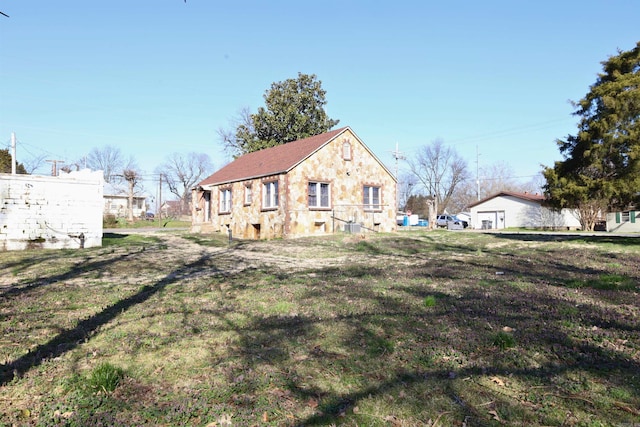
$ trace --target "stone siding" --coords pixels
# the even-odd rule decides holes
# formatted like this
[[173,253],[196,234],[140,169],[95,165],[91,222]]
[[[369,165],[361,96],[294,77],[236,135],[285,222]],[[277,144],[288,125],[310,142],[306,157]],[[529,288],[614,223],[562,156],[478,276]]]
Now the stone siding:
[[[209,196],[206,190],[194,191],[193,231],[214,231],[228,233],[229,229],[234,237],[249,239],[263,239],[296,237],[327,234],[343,231],[350,222],[360,225],[362,231],[374,231],[391,232],[396,230],[396,183],[392,176],[360,140],[352,132],[347,131],[325,145],[286,174],[259,178],[211,187]],[[330,201],[328,207],[309,208],[309,182],[329,184]],[[278,181],[279,204],[275,209],[263,209],[264,183]],[[380,209],[368,210],[363,206],[364,199],[363,190],[365,185],[380,187]],[[231,209],[227,212],[219,212],[221,195],[223,190],[231,190]],[[251,187],[252,198],[251,203],[245,203],[246,187]],[[349,143],[350,159],[344,159],[344,142]]]

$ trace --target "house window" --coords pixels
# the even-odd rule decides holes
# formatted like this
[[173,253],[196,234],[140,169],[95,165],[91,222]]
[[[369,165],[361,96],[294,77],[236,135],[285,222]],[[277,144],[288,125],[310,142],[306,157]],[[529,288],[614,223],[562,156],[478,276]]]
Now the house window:
[[231,210],[231,190],[229,187],[228,189],[224,189],[220,191],[220,213],[229,213]]
[[616,218],[616,223],[621,223],[630,222],[635,223],[635,216],[633,212],[631,211],[627,211],[625,212],[616,212],[615,216]]
[[367,210],[381,210],[380,199],[380,187],[376,186],[369,186],[365,185],[363,191],[364,195],[363,199],[364,209]]
[[263,185],[263,208],[267,209],[272,208],[276,208],[278,205],[278,181],[272,181],[270,182],[265,182]]
[[342,151],[343,159],[346,160],[351,160],[352,156],[351,149],[351,145],[348,139],[343,142]]
[[250,205],[252,202],[252,187],[249,183],[249,185],[245,185],[244,202],[245,205]]
[[308,187],[308,204],[310,208],[330,208],[330,188],[329,183],[309,182]]

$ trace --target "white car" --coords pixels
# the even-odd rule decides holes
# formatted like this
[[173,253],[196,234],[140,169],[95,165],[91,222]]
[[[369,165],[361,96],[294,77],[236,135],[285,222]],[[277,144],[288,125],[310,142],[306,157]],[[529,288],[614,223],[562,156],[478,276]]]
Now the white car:
[[450,221],[455,225],[459,225],[463,228],[468,228],[468,222],[457,218],[456,216],[443,214],[444,215],[438,215],[436,219],[436,226],[438,227],[447,228]]

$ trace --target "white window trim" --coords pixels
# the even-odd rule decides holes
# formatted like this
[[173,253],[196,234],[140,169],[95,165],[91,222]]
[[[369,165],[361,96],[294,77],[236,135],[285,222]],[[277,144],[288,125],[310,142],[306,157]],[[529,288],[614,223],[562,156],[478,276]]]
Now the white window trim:
[[[309,208],[320,209],[330,209],[331,205],[331,187],[330,183],[326,182],[318,181],[309,181],[308,186],[308,192],[309,190],[308,199],[308,204]],[[311,196],[310,189],[311,186],[315,187],[315,194],[316,204],[312,205],[310,200]],[[327,189],[327,199],[325,205],[322,204],[322,189],[325,185]]]
[[251,185],[245,185],[244,202],[245,205],[249,205],[251,204],[253,200],[252,187]]
[[230,187],[225,189],[221,189],[220,192],[220,207],[219,212],[222,213],[227,213],[231,212],[232,195]]
[[[363,185],[363,200],[364,210],[371,211],[378,211],[382,209],[381,201],[382,191],[381,186],[369,185]],[[378,198],[377,203],[374,203],[374,189],[378,189],[377,193]]]
[[263,182],[263,190],[262,205],[263,209],[274,209],[278,207],[279,203],[278,191],[279,191],[278,181]]
[[344,160],[352,160],[352,148],[351,144],[349,140],[345,140],[343,143],[342,148],[342,156]]

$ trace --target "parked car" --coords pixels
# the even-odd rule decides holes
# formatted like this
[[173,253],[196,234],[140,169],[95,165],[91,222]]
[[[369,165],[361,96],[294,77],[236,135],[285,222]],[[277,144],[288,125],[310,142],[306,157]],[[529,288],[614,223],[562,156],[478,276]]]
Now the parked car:
[[448,215],[444,214],[442,215],[438,215],[436,219],[436,226],[442,228],[448,227],[449,222],[453,222],[453,224],[462,226],[462,228],[468,228],[468,222],[460,219],[453,215]]
[[150,221],[154,220],[155,216],[153,212],[146,212],[145,217],[145,219]]

